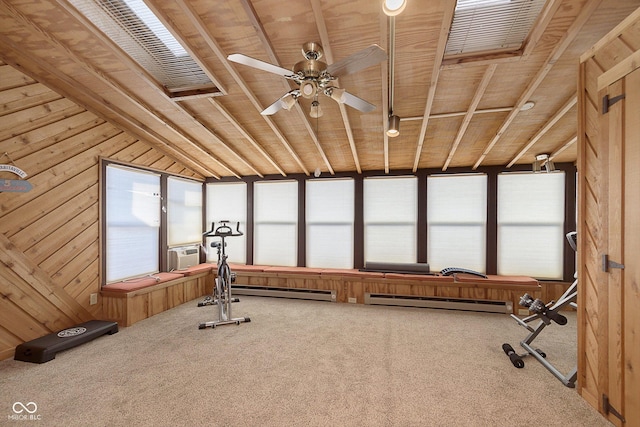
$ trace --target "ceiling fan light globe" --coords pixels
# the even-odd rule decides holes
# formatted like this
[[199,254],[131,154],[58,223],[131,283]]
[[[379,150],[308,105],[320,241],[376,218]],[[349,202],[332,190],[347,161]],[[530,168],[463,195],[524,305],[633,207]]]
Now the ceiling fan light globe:
[[282,108],[286,110],[290,110],[294,107],[296,100],[292,95],[288,94],[281,98]]
[[382,8],[384,13],[388,16],[395,16],[400,14],[405,9],[407,0],[384,0]]
[[312,81],[305,81],[301,83],[300,88],[300,92],[303,97],[307,99],[311,99],[315,97],[317,93],[317,88],[316,84]]
[[322,117],[323,113],[322,109],[320,105],[317,101],[313,101],[311,106],[310,115],[311,118],[317,118]]

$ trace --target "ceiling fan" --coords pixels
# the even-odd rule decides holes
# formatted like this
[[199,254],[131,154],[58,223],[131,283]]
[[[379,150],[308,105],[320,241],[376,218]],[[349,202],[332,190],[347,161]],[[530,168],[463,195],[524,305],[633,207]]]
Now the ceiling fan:
[[387,59],[387,54],[383,49],[374,44],[343,59],[330,65],[319,60],[323,57],[323,47],[314,41],[303,44],[302,52],[305,59],[295,64],[292,70],[287,69],[240,54],[230,54],[227,59],[234,62],[279,75],[295,82],[299,87],[288,92],[260,113],[264,115],[270,115],[274,114],[282,109],[289,110],[294,106],[298,98],[301,97],[312,100],[310,116],[314,118],[320,117],[322,113],[317,99],[320,92],[339,103],[343,103],[365,113],[373,111],[376,107],[372,104],[332,84],[334,80],[341,76],[353,73],[377,64]]

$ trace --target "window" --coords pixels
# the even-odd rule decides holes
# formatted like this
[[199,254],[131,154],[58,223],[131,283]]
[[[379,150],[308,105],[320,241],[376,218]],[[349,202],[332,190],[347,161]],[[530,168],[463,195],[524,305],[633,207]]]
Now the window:
[[527,275],[542,279],[563,279],[563,247],[564,241],[565,172],[543,174],[523,173],[506,173],[498,175],[498,244],[497,265],[498,275]]
[[353,179],[330,179],[326,180],[306,180],[306,265],[310,267],[339,268],[353,268],[354,262],[354,193],[355,189]]
[[[574,169],[563,169],[552,173],[534,174],[530,172],[443,174],[425,176],[427,197],[425,212],[418,213],[418,176],[384,176],[363,178],[362,218],[357,218],[356,181],[352,178],[259,181],[252,184],[241,181],[207,183],[206,188],[206,215],[202,209],[202,184],[190,179],[103,161],[103,234],[104,238],[103,279],[107,283],[164,271],[163,252],[172,247],[197,244],[214,221],[229,220],[234,228],[237,221],[244,236],[227,240],[226,252],[231,263],[247,263],[248,245],[253,244],[253,263],[257,265],[295,266],[301,264],[318,268],[355,268],[356,256],[363,256],[365,262],[415,263],[418,258],[418,242],[425,242],[428,262],[434,272],[449,267],[461,267],[483,272],[496,268],[496,274],[533,276],[540,279],[563,280],[565,263],[565,209],[573,214],[575,195],[565,201],[565,185],[573,187]],[[497,200],[497,234],[490,233],[487,200]],[[211,248],[209,239],[205,244],[208,262],[217,262],[217,251]],[[489,178],[497,173],[497,194],[488,194]],[[360,241],[354,228],[362,220],[362,247],[355,246]],[[253,230],[247,230],[249,206],[253,209]],[[304,203],[305,227],[301,229],[299,207]],[[299,201],[300,184],[305,185],[305,201]],[[300,244],[304,244],[305,259],[299,258]],[[485,253],[495,241],[497,253]],[[253,185],[253,200],[248,200],[249,185]],[[418,218],[427,224],[418,228]],[[566,219],[573,226],[573,215]],[[246,241],[253,231],[253,242]]]
[[[211,224],[215,221],[217,225],[222,220],[229,220],[235,232],[236,222],[240,222],[240,231],[243,232],[243,236],[230,238],[226,240],[227,246],[225,251],[228,256],[228,261],[241,264],[246,263],[247,188],[247,184],[243,182],[235,182],[231,183],[218,183],[208,184],[206,188],[207,194],[206,225],[207,231],[211,229]],[[208,237],[206,242],[207,254],[207,260],[210,262],[217,262],[217,251],[209,246],[213,239]]]
[[545,0],[458,0],[446,48],[445,54],[452,55],[475,53],[483,51],[509,50],[514,51],[521,48],[525,40],[545,3]]
[[432,175],[427,178],[427,246],[428,260],[431,270],[439,271],[447,267],[462,267],[482,272],[486,272],[486,251],[487,195],[487,176],[482,173],[472,175]]
[[168,235],[167,242],[169,247],[190,244],[200,244],[202,241],[202,184],[198,182],[178,178],[168,177],[168,204],[167,209]]
[[160,175],[152,173],[114,165],[109,165],[106,169],[106,193],[105,226],[106,252],[105,256],[106,268],[106,283],[112,282],[159,271],[160,219],[161,206],[160,201]]
[[297,266],[298,212],[298,181],[262,181],[254,183],[254,264],[285,266]]
[[134,60],[154,77],[166,91],[168,96],[176,98],[209,93],[213,95],[222,94],[208,75],[142,0],[69,0],[79,11]]
[[364,235],[364,253],[365,261],[384,262],[415,263],[417,259],[417,177],[384,177],[366,178],[363,183]]

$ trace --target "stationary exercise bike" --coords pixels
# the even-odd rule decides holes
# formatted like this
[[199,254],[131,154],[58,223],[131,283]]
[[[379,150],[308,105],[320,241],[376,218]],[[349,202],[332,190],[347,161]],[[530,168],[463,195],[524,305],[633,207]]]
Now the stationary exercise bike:
[[[546,304],[539,299],[534,299],[525,293],[520,300],[520,305],[528,308],[532,315],[521,319],[512,314],[511,317],[515,319],[517,323],[525,328],[530,332],[520,344],[528,353],[518,354],[510,344],[504,342],[502,349],[516,368],[524,368],[523,358],[530,355],[536,359],[548,370],[567,387],[574,388],[577,377],[577,367],[571,370],[567,375],[563,375],[559,370],[546,360],[546,355],[541,349],[534,349],[531,345],[544,328],[553,322],[562,326],[567,324],[567,318],[558,311],[568,305],[577,309],[577,274],[573,274],[575,279],[571,286],[562,295],[557,302],[552,301]],[[569,232],[566,237],[572,249],[577,250],[577,232]],[[526,324],[537,319],[541,320],[535,328]]]
[[243,234],[240,230],[240,223],[236,222],[236,228],[235,232],[228,224],[229,220],[221,220],[219,226],[215,228],[215,222],[212,222],[211,229],[202,235],[206,237],[220,237],[220,241],[215,241],[211,243],[211,247],[216,248],[218,256],[217,269],[217,274],[213,291],[213,295],[205,297],[202,301],[198,303],[198,307],[213,305],[218,305],[218,320],[200,323],[198,329],[204,329],[208,327],[214,328],[219,325],[232,324],[238,325],[244,322],[250,322],[250,317],[244,317],[232,318],[231,309],[232,302],[239,302],[239,298],[232,298],[231,285],[235,281],[236,275],[232,273],[227,261],[228,257],[225,252],[226,243],[224,238],[242,236]]

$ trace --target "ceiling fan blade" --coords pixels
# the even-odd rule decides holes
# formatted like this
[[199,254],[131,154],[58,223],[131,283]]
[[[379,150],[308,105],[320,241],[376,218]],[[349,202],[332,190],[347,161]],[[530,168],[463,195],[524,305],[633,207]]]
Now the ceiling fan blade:
[[292,71],[257,59],[252,58],[248,56],[241,54],[231,54],[226,58],[230,61],[241,64],[272,73],[280,75],[284,77],[289,77],[293,75]]
[[327,71],[334,77],[350,74],[380,63],[387,59],[387,55],[385,51],[377,45],[374,44],[343,59],[332,64],[327,67]]
[[376,106],[356,96],[345,91],[343,95],[344,104],[348,105],[362,112],[367,113],[374,111],[376,108]]
[[268,107],[261,112],[262,115],[272,115],[281,110],[282,109],[289,110],[293,108],[297,99],[300,95],[300,92],[297,88],[288,92]]
[[273,103],[262,111],[261,114],[262,116],[273,115],[285,107],[281,98],[279,98]]

